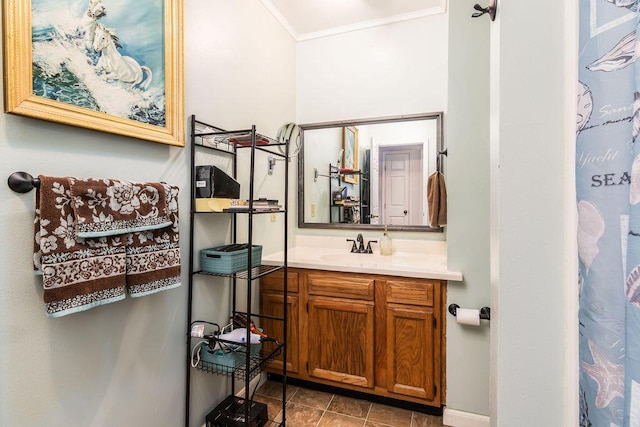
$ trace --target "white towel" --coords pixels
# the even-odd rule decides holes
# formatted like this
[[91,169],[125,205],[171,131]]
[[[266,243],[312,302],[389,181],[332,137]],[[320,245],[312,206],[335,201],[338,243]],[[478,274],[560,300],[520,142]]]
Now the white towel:
[[[247,330],[246,328],[238,328],[229,333],[221,334],[218,338],[222,340],[230,341],[238,343],[242,343],[246,342]],[[250,340],[251,344],[256,344],[260,343],[260,335],[255,334],[251,332],[250,335]]]

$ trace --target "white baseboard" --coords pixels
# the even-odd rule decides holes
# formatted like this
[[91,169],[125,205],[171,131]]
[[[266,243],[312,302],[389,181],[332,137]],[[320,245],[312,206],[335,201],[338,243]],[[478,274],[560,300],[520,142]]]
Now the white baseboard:
[[466,412],[445,408],[443,416],[443,424],[447,426],[456,427],[490,427],[490,417]]

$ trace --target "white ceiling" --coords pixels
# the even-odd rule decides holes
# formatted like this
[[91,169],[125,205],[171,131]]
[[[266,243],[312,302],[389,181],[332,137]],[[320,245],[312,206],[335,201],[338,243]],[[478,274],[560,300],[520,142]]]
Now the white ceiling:
[[446,0],[261,0],[266,7],[297,40],[305,40],[400,21],[443,12],[446,10]]

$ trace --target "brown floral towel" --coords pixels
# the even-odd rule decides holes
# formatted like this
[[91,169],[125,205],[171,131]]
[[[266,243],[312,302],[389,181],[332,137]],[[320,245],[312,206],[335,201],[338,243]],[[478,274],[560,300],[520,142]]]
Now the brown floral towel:
[[37,196],[35,231],[35,267],[41,270],[43,276],[44,298],[47,314],[52,317],[58,317],[68,314],[86,310],[93,307],[124,299],[126,280],[126,252],[124,235],[89,239],[77,238],[73,212],[69,178],[59,178],[40,176],[40,185]]
[[170,226],[160,229],[91,238],[78,237],[73,205],[77,199],[72,194],[72,181],[79,179],[41,176],[36,202],[34,265],[36,269],[42,272],[46,312],[51,317],[57,317],[89,309],[93,307],[124,299],[127,291],[133,296],[142,296],[180,286],[180,257],[178,235],[178,207],[177,203],[178,189],[164,184],[157,184],[161,190],[160,195]]
[[74,214],[76,222],[77,236],[81,238],[92,238],[162,228],[172,225],[167,210],[164,184],[158,183],[140,183],[115,179],[70,178]]
[[178,223],[178,188],[167,186],[166,195],[168,216],[171,221],[171,226],[160,229],[133,233],[128,235],[126,248],[127,276],[127,291],[133,297],[138,297],[181,286],[180,270],[180,257]]

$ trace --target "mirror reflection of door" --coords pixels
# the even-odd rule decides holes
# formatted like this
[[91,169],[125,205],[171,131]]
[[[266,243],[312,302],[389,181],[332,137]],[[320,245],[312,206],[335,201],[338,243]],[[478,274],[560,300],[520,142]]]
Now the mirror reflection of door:
[[382,224],[397,225],[420,224],[423,220],[422,149],[421,145],[396,145],[394,146],[380,147],[379,157],[382,161],[380,169],[381,197],[381,212]]
[[[435,112],[408,116],[397,116],[336,122],[301,124],[303,147],[299,157],[298,173],[299,203],[299,227],[320,228],[381,228],[386,224],[397,230],[429,230],[426,192],[427,178],[436,170],[436,153],[442,150],[442,113]],[[385,188],[383,197],[382,164],[382,149],[391,150],[393,146],[408,152],[409,163],[406,170],[411,172],[396,187],[403,188],[402,192]],[[342,159],[343,139],[342,131],[345,126],[353,126],[358,128],[358,170],[353,174],[358,176],[358,183],[345,182],[343,175],[333,170]],[[338,218],[339,207],[334,207],[333,192],[340,187],[346,187],[346,193],[351,205],[357,205],[357,211],[353,209],[354,216]],[[382,211],[385,201],[388,206],[400,203],[407,206],[388,219]],[[401,198],[401,202],[386,200],[386,193]],[[404,196],[405,186],[409,193]]]

